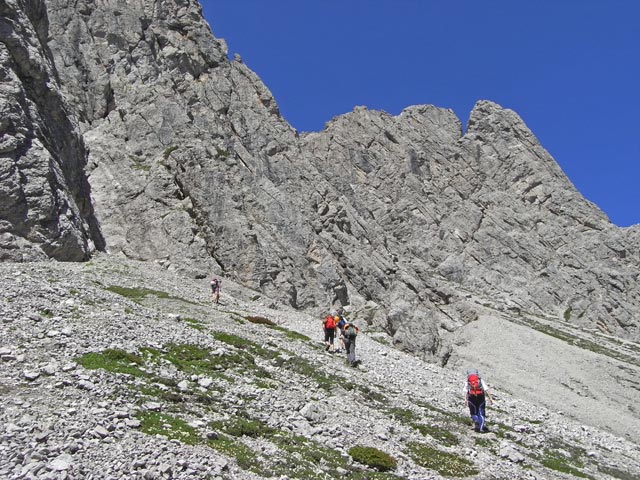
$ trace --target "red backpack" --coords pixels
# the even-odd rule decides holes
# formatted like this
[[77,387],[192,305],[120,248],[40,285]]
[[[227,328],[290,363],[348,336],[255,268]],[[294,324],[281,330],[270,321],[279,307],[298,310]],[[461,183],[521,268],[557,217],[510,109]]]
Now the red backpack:
[[467,381],[469,388],[469,395],[482,395],[484,392],[482,385],[481,379],[477,373],[472,373],[467,376]]
[[324,328],[327,329],[334,329],[335,327],[335,321],[333,316],[329,315],[324,320]]

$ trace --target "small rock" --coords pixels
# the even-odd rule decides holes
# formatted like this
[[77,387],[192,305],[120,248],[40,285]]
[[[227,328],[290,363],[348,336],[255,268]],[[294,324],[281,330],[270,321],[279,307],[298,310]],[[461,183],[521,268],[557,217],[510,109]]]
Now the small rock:
[[139,428],[141,425],[141,421],[137,419],[131,419],[127,418],[124,422],[127,427],[134,428]]
[[95,434],[101,438],[105,438],[105,437],[109,436],[109,431],[105,428],[101,426],[97,426],[93,431]]
[[77,443],[70,443],[72,444],[68,444],[65,448],[65,451],[71,454],[73,454],[79,451],[80,449],[80,445]]
[[162,405],[160,403],[154,402],[148,402],[142,406],[145,410],[158,412],[162,409]]
[[524,461],[524,457],[513,445],[503,442],[500,447],[499,454],[502,458],[506,458],[514,463],[519,463]]
[[199,379],[198,382],[199,385],[204,388],[207,388],[213,384],[213,380],[212,379],[208,377],[206,377]]
[[40,377],[40,373],[36,371],[25,371],[24,370],[23,375],[26,380],[33,381]]
[[41,368],[41,372],[46,375],[51,376],[55,375],[57,371],[57,366],[54,364],[48,364]]
[[87,390],[92,390],[95,388],[95,384],[87,380],[81,380],[78,382],[78,386],[82,389]]
[[72,463],[72,456],[66,453],[61,455],[56,458],[49,464],[49,468],[54,471],[65,471],[69,469]]

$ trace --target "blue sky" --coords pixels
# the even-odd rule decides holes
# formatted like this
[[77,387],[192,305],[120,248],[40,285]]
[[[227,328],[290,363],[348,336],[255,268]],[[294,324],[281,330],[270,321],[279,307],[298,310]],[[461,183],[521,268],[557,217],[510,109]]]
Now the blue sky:
[[352,110],[358,104],[395,114],[410,105],[429,104],[453,109],[464,125],[476,100],[489,99],[517,112],[585,197],[595,203],[620,227],[640,223],[640,6],[638,0],[455,0],[200,0],[215,37],[226,39],[231,56],[237,52],[273,93],[285,119],[299,131],[321,130],[332,117]]

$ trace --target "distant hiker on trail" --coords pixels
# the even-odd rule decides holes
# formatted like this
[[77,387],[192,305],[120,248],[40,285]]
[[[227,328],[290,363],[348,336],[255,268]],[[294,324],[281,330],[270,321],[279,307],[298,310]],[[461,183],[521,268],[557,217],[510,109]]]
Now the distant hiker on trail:
[[493,400],[486,384],[476,369],[467,371],[467,379],[464,388],[465,403],[469,409],[471,419],[474,424],[474,429],[479,432],[486,432],[485,424],[486,420],[485,409],[485,397],[491,403]]
[[331,352],[329,353],[334,353],[334,342],[336,326],[336,322],[334,318],[337,314],[336,312],[331,312],[331,314],[325,317],[322,322],[324,333],[325,350]]
[[214,277],[211,280],[211,288],[212,298],[214,303],[217,304],[219,303],[219,299],[221,287],[221,282],[218,278]]
[[347,354],[347,361],[350,365],[354,367],[358,365],[359,361],[356,360],[355,352],[356,344],[356,338],[359,332],[359,328],[354,324],[348,321],[344,326],[344,338],[345,350]]

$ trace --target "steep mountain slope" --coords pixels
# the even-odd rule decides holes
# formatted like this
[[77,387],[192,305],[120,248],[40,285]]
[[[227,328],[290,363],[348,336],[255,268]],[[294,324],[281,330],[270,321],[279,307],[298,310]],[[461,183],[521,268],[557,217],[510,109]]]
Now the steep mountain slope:
[[[196,0],[168,1],[6,0],[2,8],[28,25],[23,34],[44,39],[58,82],[49,86],[68,100],[70,126],[78,122],[88,162],[86,180],[73,156],[60,158],[76,178],[71,185],[91,184],[91,190],[80,189],[76,203],[93,206],[108,251],[135,259],[160,261],[169,270],[184,270],[199,278],[213,269],[290,306],[318,313],[330,306],[348,306],[357,318],[386,331],[398,345],[444,363],[453,355],[464,326],[482,313],[477,305],[495,303],[520,315],[534,314],[637,341],[640,300],[637,284],[640,271],[639,229],[618,229],[577,191],[515,113],[483,100],[475,106],[465,133],[451,111],[429,106],[410,107],[397,117],[361,108],[331,121],[323,132],[300,135],[281,117],[271,93],[240,59],[229,60],[224,42],[213,37]],[[20,207],[34,218],[41,214],[41,207],[21,200]],[[20,232],[19,221],[3,213],[7,232]],[[93,237],[86,228],[80,239],[88,245]],[[55,219],[64,218],[62,207],[53,210]],[[20,55],[13,54],[10,61],[23,65]]]
[[[324,479],[561,478],[631,479],[639,476],[637,414],[602,410],[597,419],[603,427],[585,425],[570,418],[581,411],[548,409],[532,401],[531,390],[506,391],[492,383],[492,373],[486,377],[494,392],[495,403],[488,408],[489,434],[473,433],[461,400],[461,386],[464,370],[451,371],[422,361],[387,345],[382,334],[364,326],[356,348],[362,363],[358,369],[347,366],[342,354],[327,354],[321,346],[319,320],[288,308],[273,309],[265,306],[271,300],[224,278],[221,306],[210,304],[207,282],[170,272],[152,262],[138,262],[101,254],[88,263],[0,263],[0,283],[3,293],[0,303],[0,392],[4,400],[0,415],[0,477],[6,478],[121,478]],[[377,448],[398,462],[390,471],[379,472],[361,462],[391,466],[382,456],[362,457],[352,447]],[[626,439],[604,430],[614,414],[636,428]],[[542,334],[533,340],[547,350],[556,339]],[[604,383],[603,370],[596,362],[591,372]],[[640,366],[627,365],[637,384]],[[486,316],[493,322],[504,321],[496,313]]]

